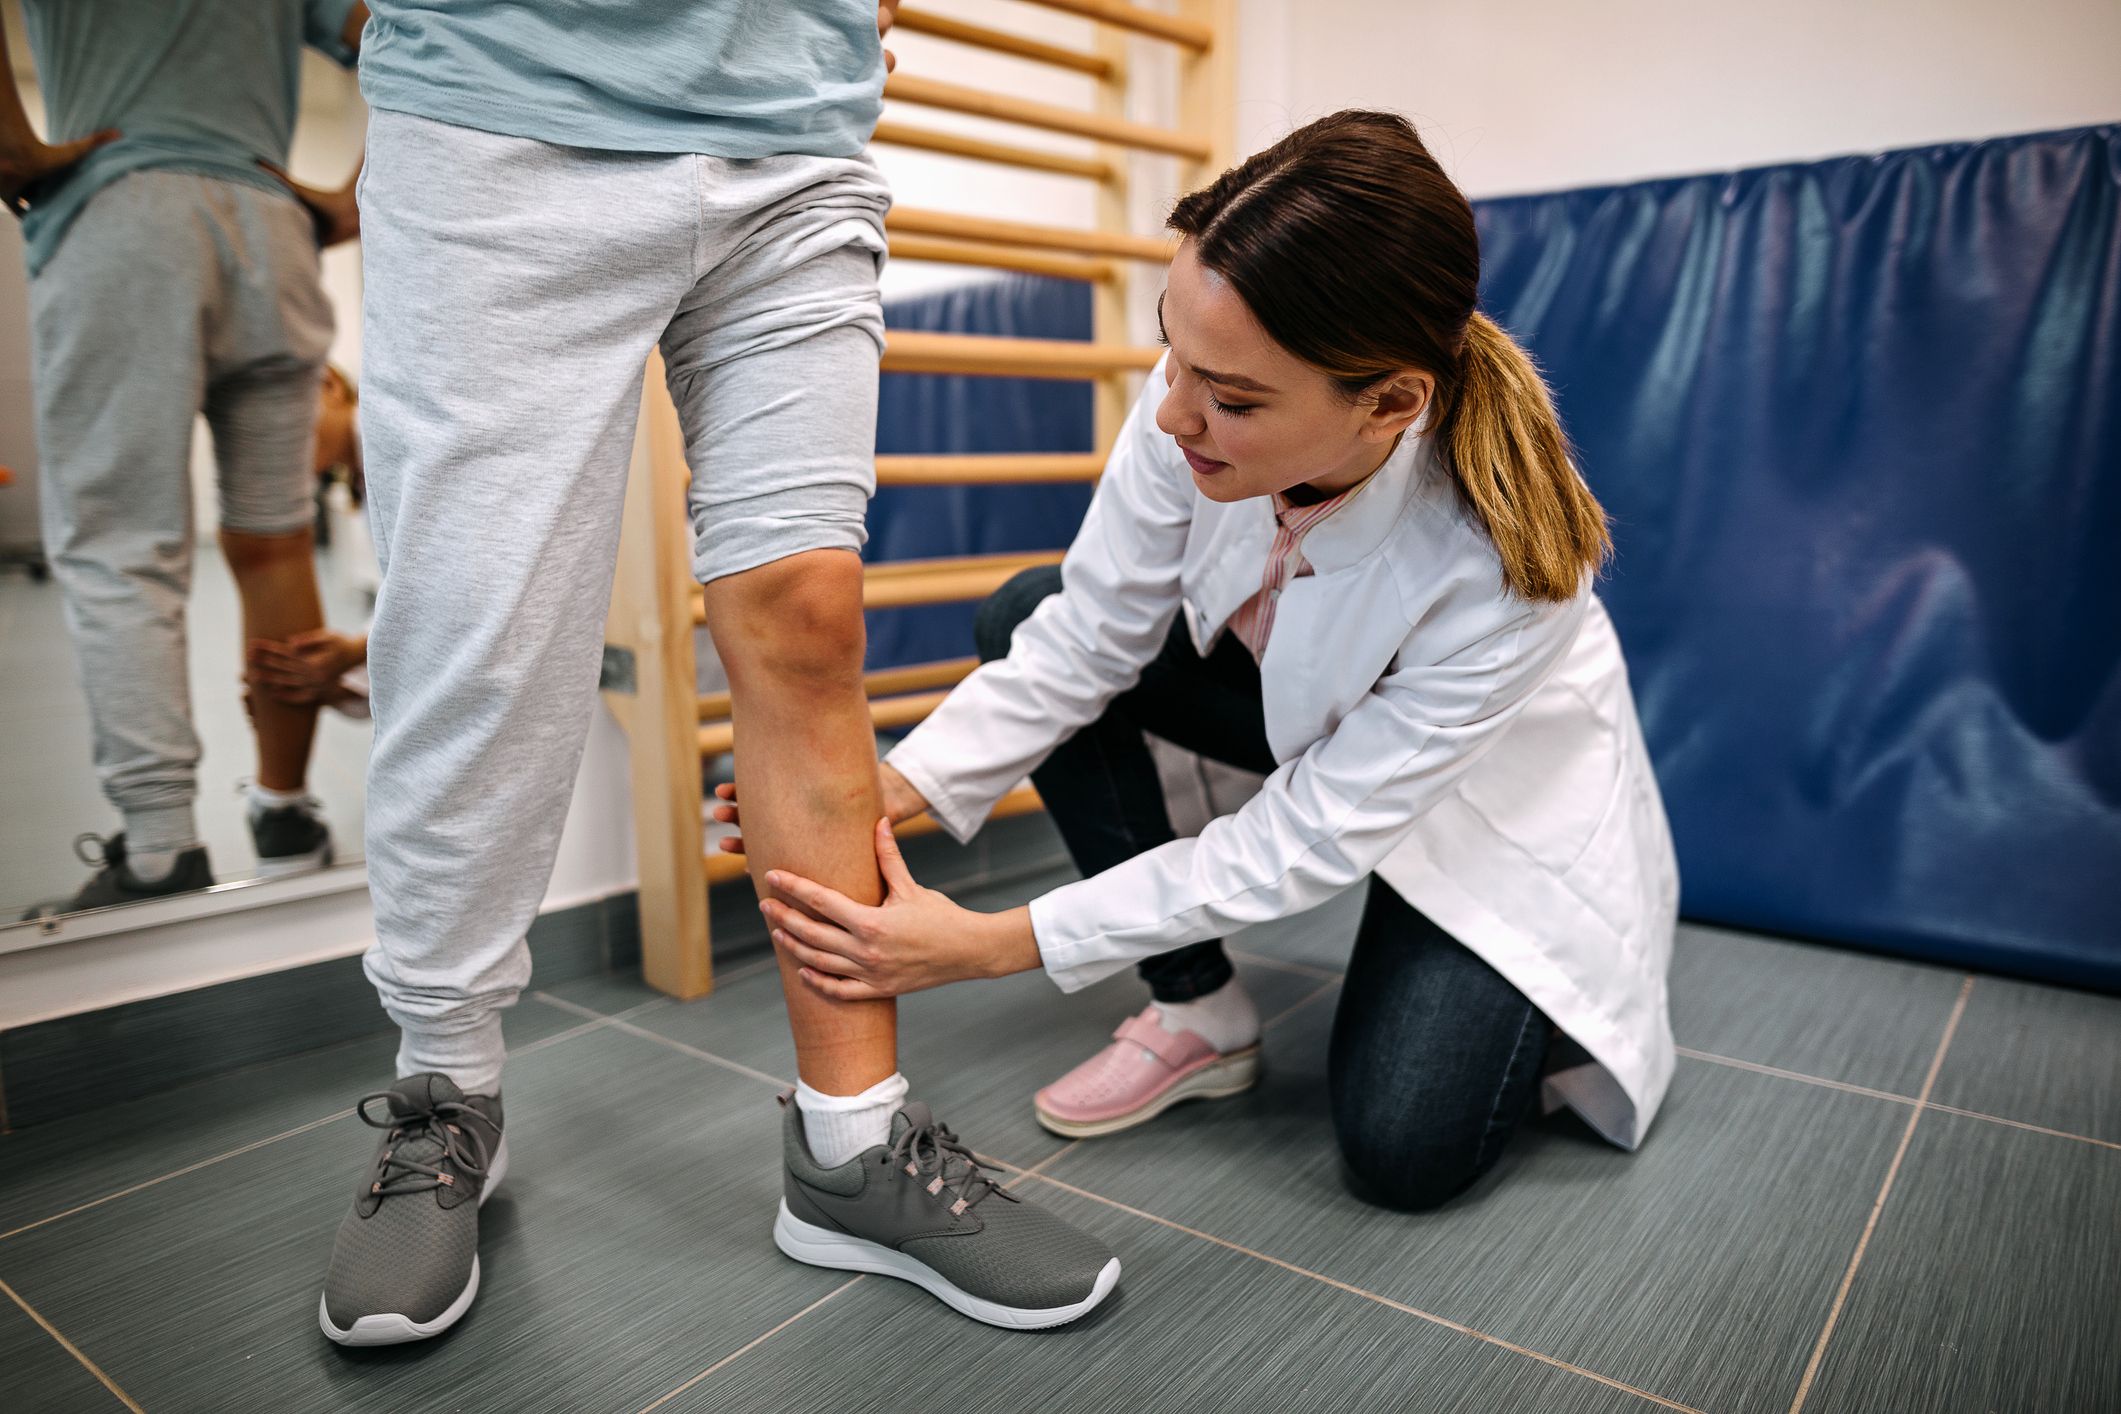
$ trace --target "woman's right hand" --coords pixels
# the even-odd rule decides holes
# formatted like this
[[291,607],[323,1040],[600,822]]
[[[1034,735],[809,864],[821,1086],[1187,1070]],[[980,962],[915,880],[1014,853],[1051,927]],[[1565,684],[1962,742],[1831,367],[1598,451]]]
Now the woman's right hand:
[[[894,826],[928,810],[928,802],[900,772],[885,762],[879,768],[882,803],[885,815]],[[711,812],[712,818],[720,823],[736,826],[741,831],[740,809],[736,784],[724,782],[716,786],[715,795],[723,804],[716,805]],[[721,853],[744,854],[744,844],[740,834],[722,838],[717,844]]]

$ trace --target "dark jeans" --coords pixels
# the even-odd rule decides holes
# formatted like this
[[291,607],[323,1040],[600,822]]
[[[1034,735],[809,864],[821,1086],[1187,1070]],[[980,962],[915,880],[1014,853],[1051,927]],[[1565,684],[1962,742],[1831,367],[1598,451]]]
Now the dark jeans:
[[[1359,1188],[1375,1201],[1404,1208],[1431,1208],[1466,1188],[1491,1166],[1537,1093],[1551,1025],[1545,1016],[1499,974],[1378,879],[1372,879],[1335,1019],[1327,1064],[1333,1117],[1342,1153]],[[1265,773],[1276,767],[1266,739],[1258,667],[1243,644],[1227,633],[1207,659],[1195,652],[1181,621],[1134,687],[1114,700],[1103,717],[1062,743],[1032,777],[1079,870],[1089,877],[1174,838],[1157,772],[1142,731],[1242,769]],[[979,609],[974,632],[983,661],[1006,655],[1013,632],[1061,582],[1057,566],[1023,571],[988,599]],[[1221,942],[1208,940],[1148,959],[1139,966],[1155,1000],[1179,1002],[1213,991],[1233,975]]]

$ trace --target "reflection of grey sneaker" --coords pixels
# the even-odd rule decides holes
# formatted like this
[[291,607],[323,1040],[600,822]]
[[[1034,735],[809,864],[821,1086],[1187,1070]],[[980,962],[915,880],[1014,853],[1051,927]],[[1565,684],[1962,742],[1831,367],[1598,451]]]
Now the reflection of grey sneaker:
[[22,915],[26,920],[165,897],[210,888],[215,883],[203,844],[179,852],[172,870],[160,879],[144,882],[128,866],[124,832],[119,832],[105,839],[88,832],[77,837],[74,849],[83,862],[98,867],[98,872],[71,898],[40,903]]
[[[347,1346],[392,1344],[433,1337],[457,1321],[470,1306],[479,1286],[478,1209],[506,1173],[507,1155],[499,1096],[465,1095],[444,1075],[422,1074],[399,1080],[392,1089],[364,1097],[357,1109],[364,1122],[387,1131],[337,1235],[319,1311],[320,1326],[329,1338]],[[383,1101],[388,1111],[380,1119],[369,1111],[372,1102]]]
[[332,861],[333,853],[330,833],[321,816],[321,801],[305,795],[300,801],[281,807],[263,808],[253,798],[247,811],[261,877],[274,877],[327,867]]
[[910,1101],[893,1117],[890,1143],[872,1148],[834,1169],[822,1169],[811,1156],[797,1107],[784,1098],[785,1185],[773,1236],[784,1254],[812,1265],[888,1275],[915,1283],[965,1316],[1004,1328],[1037,1329],[1070,1323],[1096,1307],[1116,1285],[1121,1264],[1100,1241],[996,1184],[950,1130],[934,1120],[927,1105]]

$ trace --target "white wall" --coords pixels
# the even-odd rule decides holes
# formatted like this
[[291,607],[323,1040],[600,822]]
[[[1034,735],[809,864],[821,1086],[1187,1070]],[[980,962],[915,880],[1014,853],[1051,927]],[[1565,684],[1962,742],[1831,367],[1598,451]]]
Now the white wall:
[[1247,0],[1247,49],[1285,53],[1281,74],[1250,69],[1241,79],[1240,134],[1248,151],[1297,124],[1347,106],[1393,107],[1414,119],[1446,168],[1472,197],[1540,191],[2121,120],[2121,5],[2112,0],[2039,0],[2008,7],[1971,0],[1797,0],[1771,6],[1691,0],[1522,0],[1500,5],[1490,0]]

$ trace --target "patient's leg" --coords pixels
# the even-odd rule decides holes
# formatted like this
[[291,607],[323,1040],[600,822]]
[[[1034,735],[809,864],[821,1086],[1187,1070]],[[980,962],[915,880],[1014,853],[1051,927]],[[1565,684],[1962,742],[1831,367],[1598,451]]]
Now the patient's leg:
[[[706,587],[708,623],[731,683],[746,848],[754,881],[779,868],[818,881],[860,902],[874,903],[882,897],[872,838],[880,808],[874,742],[862,681],[861,563],[856,554],[818,549],[714,581]],[[827,1096],[856,1096],[896,1072],[896,1005],[892,1000],[849,1002],[827,999],[799,982],[796,963],[784,954],[780,964],[802,1082]]]

